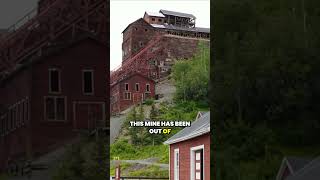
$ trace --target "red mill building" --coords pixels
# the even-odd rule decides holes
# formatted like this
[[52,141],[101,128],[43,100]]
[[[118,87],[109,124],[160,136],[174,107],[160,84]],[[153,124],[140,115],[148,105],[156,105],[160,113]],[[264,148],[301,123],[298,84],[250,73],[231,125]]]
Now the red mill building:
[[85,2],[77,0],[41,0],[37,9],[26,16],[2,35],[0,41],[0,171],[16,161],[34,158],[51,151],[75,138],[80,130],[91,132],[99,128],[105,129],[108,105],[106,100],[109,93],[106,84],[108,71],[107,36],[107,4],[105,0],[89,0]]
[[145,79],[137,83],[144,84],[149,83],[149,78],[157,82],[162,78],[166,76],[170,73],[170,69],[175,59],[184,59],[192,57],[196,52],[199,42],[203,42],[209,45],[210,32],[210,28],[204,28],[196,27],[196,19],[195,15],[165,10],[161,10],[155,13],[145,12],[144,16],[128,25],[123,32],[123,36],[122,51],[123,55],[122,64],[119,68],[111,72],[110,82],[111,86],[111,112],[116,114],[137,102],[132,99],[125,98],[126,94],[120,91],[123,89],[114,89],[117,87],[125,87],[123,79],[126,79],[136,73],[146,77]]

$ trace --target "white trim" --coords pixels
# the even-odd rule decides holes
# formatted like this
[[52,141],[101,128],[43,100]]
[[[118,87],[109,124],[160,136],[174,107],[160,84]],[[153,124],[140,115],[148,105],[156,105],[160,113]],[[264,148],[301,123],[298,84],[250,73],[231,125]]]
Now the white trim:
[[[67,97],[65,96],[44,96],[44,121],[49,122],[67,122]],[[54,100],[54,108],[55,118],[57,115],[57,99],[60,98],[64,98],[64,102],[65,110],[64,114],[65,114],[64,120],[57,120],[56,118],[54,119],[49,119],[48,120],[47,115],[46,98],[53,98]]]
[[[123,100],[132,100],[132,93],[130,92],[124,92],[123,96],[124,94],[123,99]],[[125,95],[126,93],[130,94],[130,98],[128,99],[128,97],[127,99]]]
[[[60,94],[62,90],[61,83],[61,70],[57,68],[50,68],[48,69],[49,75],[49,91],[47,91],[51,94]],[[59,80],[58,85],[59,86],[58,89],[60,90],[56,91],[52,91],[51,82],[51,72],[53,71],[57,71],[58,73],[58,82]]]
[[[150,93],[151,93],[151,88],[150,83],[147,83],[146,86],[145,92]],[[147,87],[149,87],[149,91],[148,88]]]
[[[124,87],[125,92],[129,92],[130,90],[129,83],[124,83],[125,85],[125,89]],[[128,85],[128,89],[126,89],[126,85]]]
[[205,179],[205,148],[204,144],[201,145],[193,147],[190,148],[190,180],[195,180],[194,176],[196,175],[194,174],[195,168],[194,163],[195,161],[194,157],[195,155],[195,151],[200,150],[202,149],[203,151],[203,179]]
[[[140,83],[135,83],[135,92],[140,92]],[[138,87],[138,90],[137,90],[137,87]],[[137,86],[137,85],[139,85]]]
[[[92,69],[85,69],[83,70],[82,71],[82,91],[84,95],[94,95],[95,88],[94,87],[95,83],[94,82],[94,70]],[[86,72],[90,72],[91,74],[91,86],[92,92],[85,92],[85,88],[84,75]]]
[[[174,157],[173,155],[174,159],[173,169],[174,173],[173,176],[174,180],[179,180],[180,178],[180,157],[179,148],[175,148],[177,149],[174,149]],[[178,155],[178,160],[177,162],[176,155]],[[178,165],[178,167],[175,166]]]

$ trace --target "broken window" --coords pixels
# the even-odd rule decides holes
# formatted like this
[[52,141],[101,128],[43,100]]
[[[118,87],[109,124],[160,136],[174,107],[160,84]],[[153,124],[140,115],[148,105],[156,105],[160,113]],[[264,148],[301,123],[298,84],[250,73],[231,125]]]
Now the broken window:
[[93,70],[84,70],[83,73],[83,93],[86,94],[93,94],[94,85],[93,82]]
[[49,92],[54,93],[59,93],[61,88],[60,87],[60,70],[56,69],[49,69]]
[[129,84],[127,83],[125,83],[125,91],[129,91]]
[[135,86],[135,90],[138,91],[139,91],[139,83],[136,83]]

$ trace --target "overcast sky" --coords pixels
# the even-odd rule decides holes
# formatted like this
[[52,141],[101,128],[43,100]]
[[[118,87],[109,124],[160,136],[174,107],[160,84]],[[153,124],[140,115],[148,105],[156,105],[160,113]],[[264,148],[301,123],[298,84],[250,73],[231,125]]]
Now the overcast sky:
[[0,29],[5,29],[14,24],[14,23],[25,15],[32,10],[37,7],[37,4],[38,0],[0,0]]
[[111,51],[110,56],[110,70],[114,69],[120,65],[122,60],[122,36],[121,32],[127,27],[127,25],[136,20],[143,17],[145,11],[158,12],[162,9],[187,13],[192,14],[196,16],[196,27],[210,27],[210,0],[146,0],[111,0],[110,5],[111,8],[110,13],[110,27],[111,27],[110,31],[111,35],[110,44]]
[[[122,58],[122,51],[121,47],[122,41],[122,36],[121,32],[125,29],[127,25],[136,20],[143,17],[145,11],[158,12],[162,9],[188,13],[195,15],[197,19],[196,24],[197,27],[210,27],[210,0],[142,0],[111,0],[111,8],[110,15],[111,13],[110,25],[111,29],[110,30],[111,34],[110,45],[111,50],[110,65],[111,70],[115,68],[121,64]],[[0,0],[0,29],[7,28],[12,25],[18,20],[32,10],[37,7],[38,0]]]

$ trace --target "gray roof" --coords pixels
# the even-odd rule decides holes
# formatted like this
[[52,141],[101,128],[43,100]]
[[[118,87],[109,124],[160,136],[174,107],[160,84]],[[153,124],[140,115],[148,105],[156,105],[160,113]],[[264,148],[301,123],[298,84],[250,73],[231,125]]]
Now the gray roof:
[[292,175],[285,179],[287,180],[319,180],[320,178],[320,157],[318,157],[307,164],[299,170]]
[[293,171],[294,172],[298,171],[299,170],[311,161],[312,159],[307,158],[293,157],[287,157],[287,160],[289,164],[290,164]]
[[210,28],[204,28],[198,27],[190,28],[186,27],[182,27],[171,25],[166,24],[162,25],[155,24],[151,24],[151,26],[153,26],[155,28],[167,29],[172,30],[186,31],[193,32],[199,32],[210,33]]
[[210,111],[208,112],[192,123],[190,127],[187,127],[180,131],[176,134],[163,143],[165,144],[172,144],[176,143],[190,139],[197,137],[210,132]]
[[166,10],[161,9],[160,12],[161,13],[165,15],[168,15],[182,17],[191,18],[195,19],[196,17],[194,15],[185,13],[178,12]]

